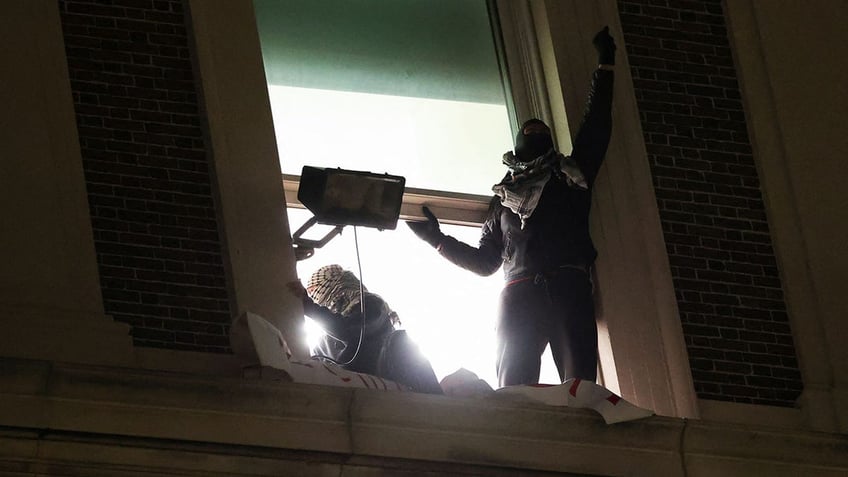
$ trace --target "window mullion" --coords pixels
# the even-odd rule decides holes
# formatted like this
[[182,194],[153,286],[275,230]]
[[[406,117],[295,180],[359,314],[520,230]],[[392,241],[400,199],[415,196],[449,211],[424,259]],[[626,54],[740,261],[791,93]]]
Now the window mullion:
[[[438,191],[423,189],[407,188],[404,193],[400,216],[401,220],[414,219],[424,219],[421,207],[427,205],[438,218],[440,222],[459,225],[477,226],[483,223],[490,199],[486,196]],[[299,184],[299,176],[284,174],[282,180],[286,199],[287,207],[304,208],[303,204],[298,200],[297,195]]]

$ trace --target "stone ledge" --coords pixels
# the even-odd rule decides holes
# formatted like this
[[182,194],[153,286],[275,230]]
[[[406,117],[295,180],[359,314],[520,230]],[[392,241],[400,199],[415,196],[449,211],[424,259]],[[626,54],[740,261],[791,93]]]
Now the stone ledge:
[[[750,475],[751,470],[770,475],[836,475],[848,472],[848,436],[658,417],[607,426],[594,411],[520,402],[497,397],[472,399],[238,379],[0,358],[0,425],[17,432],[4,436],[0,460],[36,462],[47,448],[71,449],[73,445],[41,442],[51,432],[107,436],[120,442],[153,438],[159,447],[169,448],[168,444],[221,446],[225,449],[257,448],[317,455],[316,469],[357,458],[425,463],[429,466],[466,466],[541,472],[560,472],[602,475],[685,475],[709,475],[715,475],[711,469],[721,469],[723,475]],[[80,446],[79,456],[67,449],[69,460],[91,458]]]
[[51,360],[65,359],[70,361],[100,365],[131,366],[133,357],[133,348],[129,325],[114,321],[111,316],[95,313],[31,307],[18,307],[7,304],[0,304],[0,320],[4,325],[3,333],[0,333],[0,350],[7,356],[14,356],[26,359]]
[[[396,476],[419,477],[470,476],[515,476],[515,470],[492,467],[441,463],[267,448],[160,440],[57,432],[30,432],[0,427],[0,475],[67,475],[116,477],[165,476],[251,476],[272,477],[284,476],[359,477]],[[580,475],[521,470],[520,475],[528,477],[564,476],[585,477]]]

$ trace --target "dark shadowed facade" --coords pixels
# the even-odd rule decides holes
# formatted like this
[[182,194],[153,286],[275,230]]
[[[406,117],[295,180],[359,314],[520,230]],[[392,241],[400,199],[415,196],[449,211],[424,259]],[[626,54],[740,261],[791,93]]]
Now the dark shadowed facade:
[[[303,312],[298,301],[276,291],[296,276],[286,209],[297,201],[283,186],[251,0],[13,0],[3,5],[0,25],[7,110],[3,117],[3,266],[0,311],[6,333],[0,340],[0,474],[17,475],[378,475],[839,475],[848,471],[848,326],[844,325],[846,201],[841,185],[848,143],[842,130],[848,95],[837,86],[848,81],[844,26],[848,7],[838,0],[773,4],[759,1],[494,1],[513,88],[544,91],[557,135],[575,129],[592,59],[577,45],[601,24],[608,24],[619,45],[613,139],[595,197],[600,322],[610,346],[603,368],[626,399],[657,411],[656,418],[610,426],[586,410],[291,384],[251,372],[233,355],[228,336],[231,319],[248,310],[264,316],[296,344]],[[520,113],[537,111],[517,99]]]

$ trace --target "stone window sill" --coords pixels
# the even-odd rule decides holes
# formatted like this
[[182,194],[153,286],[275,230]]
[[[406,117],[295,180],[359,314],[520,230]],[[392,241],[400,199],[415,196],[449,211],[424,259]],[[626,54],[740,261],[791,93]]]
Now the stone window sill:
[[[662,417],[607,425],[595,411],[551,406],[493,398],[476,399],[331,387],[251,379],[68,364],[0,358],[0,425],[5,429],[0,439],[9,441],[12,430],[30,437],[17,440],[21,458],[27,454],[26,441],[37,448],[38,437],[46,430],[133,439],[153,439],[158,442],[226,446],[230,455],[237,449],[275,449],[288,453],[320,453],[322,461],[376,458],[418,463],[423,469],[438,466],[464,466],[613,475],[704,475],[696,469],[730,475],[789,475],[837,475],[827,472],[848,472],[848,436]],[[12,458],[0,452],[0,461]]]

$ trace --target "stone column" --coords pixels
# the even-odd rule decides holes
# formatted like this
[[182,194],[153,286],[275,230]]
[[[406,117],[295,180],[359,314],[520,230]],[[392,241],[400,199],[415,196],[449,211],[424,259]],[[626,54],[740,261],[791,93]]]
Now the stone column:
[[848,327],[845,320],[847,289],[845,277],[848,261],[843,242],[848,234],[845,184],[848,137],[845,133],[845,113],[848,109],[848,98],[844,86],[848,80],[844,23],[848,18],[848,6],[844,2],[820,0],[810,2],[790,1],[778,3],[734,0],[724,3],[749,121],[749,128],[780,269],[804,387],[800,402],[808,427],[818,430],[847,432],[848,427]]
[[66,59],[57,2],[49,0],[11,0],[4,3],[0,24],[0,102],[3,106],[0,115],[0,247],[3,258],[0,268],[0,356],[107,364],[126,364],[132,357],[132,345],[127,326],[114,321],[104,313]]
[[220,202],[220,214],[223,225],[227,256],[237,317],[247,310],[260,315],[280,329],[295,355],[306,358],[307,352],[303,332],[303,312],[301,302],[286,291],[285,284],[296,279],[295,261],[286,211],[286,204],[269,100],[254,11],[250,0],[189,0],[189,7],[202,93],[202,106],[205,110]]

